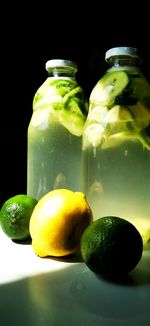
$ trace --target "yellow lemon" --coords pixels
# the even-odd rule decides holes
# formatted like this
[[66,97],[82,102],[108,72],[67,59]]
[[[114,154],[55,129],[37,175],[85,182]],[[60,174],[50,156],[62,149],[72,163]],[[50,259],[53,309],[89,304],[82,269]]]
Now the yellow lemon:
[[86,228],[93,220],[92,212],[90,206],[89,206],[83,193],[81,192],[74,192],[70,190],[66,189],[55,189],[57,190],[50,191],[39,200],[31,216],[30,221],[29,229],[32,240],[32,246],[36,254],[41,257],[48,256],[53,256],[57,257],[64,256],[71,254],[78,250],[80,245],[80,240],[83,232]]

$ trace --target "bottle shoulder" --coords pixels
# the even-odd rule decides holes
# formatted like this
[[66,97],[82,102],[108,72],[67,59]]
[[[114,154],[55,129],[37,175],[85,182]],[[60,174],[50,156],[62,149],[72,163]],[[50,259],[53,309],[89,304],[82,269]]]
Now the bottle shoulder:
[[55,87],[60,88],[65,86],[63,85],[72,85],[72,87],[78,86],[78,81],[74,78],[63,76],[65,77],[61,76],[48,76],[39,87],[36,92],[35,94],[35,96],[37,92],[49,91],[51,87]]
[[115,72],[120,71],[124,71],[130,74],[136,74],[143,75],[142,71],[139,67],[132,65],[134,66],[128,65],[115,65],[113,66],[112,66],[106,70],[105,74],[110,72],[117,71]]
[[88,102],[85,94],[82,88],[78,83],[76,79],[68,77],[58,77],[48,77],[45,81],[37,91],[33,99],[33,105],[34,119],[32,119],[32,125],[34,124],[36,127],[40,125],[41,126],[49,125],[55,121],[57,121],[73,134],[76,136],[81,136],[83,128],[84,123],[87,115],[88,109]]
[[150,98],[150,84],[143,74],[141,70],[133,66],[128,69],[128,67],[121,67],[108,69],[105,74],[101,77],[92,90],[90,96],[90,105],[97,104],[108,106],[110,109],[114,104],[119,104],[126,105],[130,104],[131,105],[135,103],[139,100],[142,100],[146,98]]

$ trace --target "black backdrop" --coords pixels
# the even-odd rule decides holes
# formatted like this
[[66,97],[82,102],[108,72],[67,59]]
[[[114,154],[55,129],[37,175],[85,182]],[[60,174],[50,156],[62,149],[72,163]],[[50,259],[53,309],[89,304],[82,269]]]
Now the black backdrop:
[[78,79],[88,96],[92,88],[105,71],[107,66],[104,60],[105,52],[108,49],[115,46],[134,46],[139,48],[143,57],[143,71],[147,78],[150,79],[150,47],[149,49],[150,33],[148,11],[143,2],[138,9],[138,7],[131,9],[130,5],[124,2],[119,4],[112,3],[112,8],[108,3],[104,8],[101,3],[87,7],[87,5],[83,3],[84,10],[81,11],[80,5],[76,3],[55,4],[49,3],[49,8],[44,1],[40,6],[36,5],[33,10],[23,4],[18,5],[3,9],[2,14],[5,23],[1,27],[1,109],[0,148],[1,152],[0,179],[0,204],[10,197],[20,193],[26,193],[27,146],[27,129],[32,112],[32,102],[34,94],[39,86],[43,83],[47,76],[45,68],[45,62],[50,59],[55,58],[61,58],[75,60],[78,64]]

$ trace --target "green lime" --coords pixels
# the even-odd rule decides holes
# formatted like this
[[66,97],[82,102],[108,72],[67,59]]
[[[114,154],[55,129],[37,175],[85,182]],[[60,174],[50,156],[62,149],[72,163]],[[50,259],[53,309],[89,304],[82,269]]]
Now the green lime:
[[112,278],[121,277],[128,274],[138,263],[141,258],[143,250],[143,244],[141,236],[139,232],[132,223],[122,218],[113,216],[108,216],[97,219],[90,226],[88,226],[82,235],[81,240],[81,252],[83,260],[90,270],[103,276]]
[[0,220],[0,224],[3,231],[7,236],[14,240],[22,240],[26,239],[30,237],[29,228],[29,223],[32,212],[37,203],[37,200],[31,196],[23,194],[20,194],[10,198],[5,202],[4,203],[1,209]]

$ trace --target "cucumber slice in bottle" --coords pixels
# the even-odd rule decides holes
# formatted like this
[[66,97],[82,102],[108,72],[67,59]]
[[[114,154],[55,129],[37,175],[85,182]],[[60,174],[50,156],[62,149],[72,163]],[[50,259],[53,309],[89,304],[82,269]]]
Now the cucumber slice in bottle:
[[102,144],[102,149],[105,149],[112,148],[120,146],[123,142],[139,142],[139,134],[135,132],[125,131],[123,132],[119,132],[110,136],[111,137],[105,137],[105,141]]
[[85,122],[87,114],[87,105],[85,97],[83,92],[81,88],[80,87],[76,87],[63,97],[63,109],[59,114],[59,119],[60,123],[74,135],[79,137],[82,135]]
[[84,133],[89,144],[90,144],[94,147],[96,147],[101,146],[101,145],[104,141],[105,140],[104,137],[104,130],[103,126],[99,125],[101,124],[96,123],[92,123],[90,124],[85,128]]
[[137,104],[135,105],[131,105],[130,108],[130,112],[132,112],[135,118],[135,122],[134,124],[136,129],[140,131],[143,129],[147,128],[149,126],[150,122],[150,111],[145,107],[147,106],[144,106],[142,102],[137,102]]
[[129,82],[129,78],[126,72],[122,71],[112,71],[114,72],[109,72],[104,75],[96,85],[93,90],[90,97],[90,102],[94,105],[99,105],[112,106],[115,101],[115,98],[122,93],[127,86]]
[[104,119],[104,118],[108,112],[109,110],[106,106],[102,106],[98,105],[100,106],[95,106],[92,110],[91,108],[91,112],[89,109],[89,113],[87,117],[87,121],[92,122],[101,123]]
[[63,101],[63,97],[73,89],[75,88],[75,83],[74,81],[66,80],[61,79],[63,80],[54,79],[50,80],[50,78],[47,78],[47,79],[41,87],[39,88],[34,97],[33,104],[33,108],[34,112],[36,109],[43,109],[47,107],[49,107],[50,104],[60,103]]
[[115,105],[111,110],[109,110],[107,114],[105,119],[103,119],[107,122],[111,122],[110,123],[112,122],[125,121],[130,121],[134,120],[134,116],[133,114],[127,107],[119,105]]
[[105,117],[103,121],[105,127],[105,131],[106,135],[111,135],[119,133],[124,131],[128,131],[134,130],[134,122],[135,122],[133,113],[126,107],[124,106],[117,105],[110,109],[109,111]]
[[78,114],[75,112],[70,112],[66,110],[63,110],[59,112],[59,122],[72,134],[78,137],[82,136],[85,121],[84,117],[79,114]]
[[63,99],[64,107],[65,109],[70,110],[72,106],[72,101],[76,102],[78,105],[79,110],[80,110],[83,115],[87,115],[88,109],[88,104],[83,91],[80,87],[80,85],[72,90],[67,94],[65,95]]
[[49,87],[53,87],[51,86],[55,87],[60,96],[64,97],[62,96],[64,96],[75,88],[75,84],[76,85],[74,81],[66,80],[65,79],[59,80],[55,79],[51,81]]

